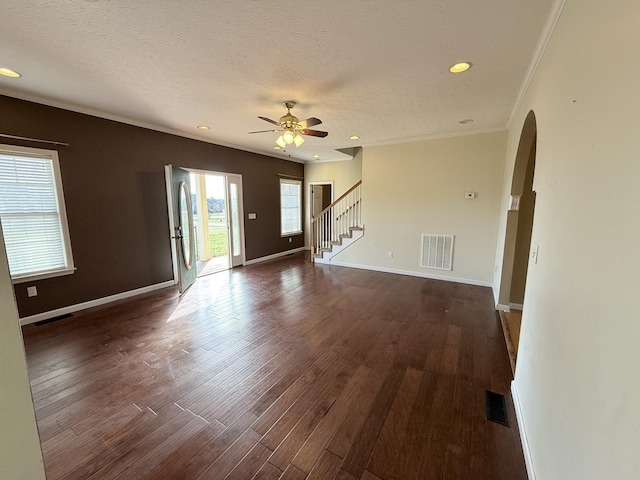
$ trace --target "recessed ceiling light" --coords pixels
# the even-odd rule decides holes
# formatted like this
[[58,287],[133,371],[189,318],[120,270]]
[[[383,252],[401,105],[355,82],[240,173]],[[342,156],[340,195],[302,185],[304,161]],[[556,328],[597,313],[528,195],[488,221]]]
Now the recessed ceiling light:
[[18,78],[22,76],[21,74],[15,71],[8,68],[0,68],[0,75],[13,78]]
[[356,135],[352,135],[350,138],[350,140],[358,140],[360,137]]
[[312,156],[314,157],[312,158],[318,159],[321,157],[317,154],[316,154]]
[[467,62],[460,62],[462,63],[457,63],[451,66],[449,70],[452,73],[461,73],[466,71],[471,68],[472,64]]
[[475,120],[471,119],[465,119],[458,122],[460,124],[469,124],[473,122]]
[[210,130],[210,127],[206,125],[198,125],[197,128],[201,130]]

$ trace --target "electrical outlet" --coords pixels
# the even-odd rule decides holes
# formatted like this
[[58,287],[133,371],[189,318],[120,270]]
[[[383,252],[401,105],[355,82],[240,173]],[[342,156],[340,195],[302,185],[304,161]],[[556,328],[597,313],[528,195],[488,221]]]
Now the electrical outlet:
[[27,287],[27,293],[28,297],[33,297],[37,296],[37,287],[35,286],[31,286]]
[[292,239],[290,236],[288,240],[290,244],[291,242],[292,244]]
[[388,258],[393,258],[393,252],[389,251],[391,252],[388,252]]

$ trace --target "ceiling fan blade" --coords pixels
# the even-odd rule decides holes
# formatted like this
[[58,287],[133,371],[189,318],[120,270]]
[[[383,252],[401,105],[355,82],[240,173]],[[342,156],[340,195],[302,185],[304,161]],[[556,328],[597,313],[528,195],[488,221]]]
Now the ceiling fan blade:
[[272,124],[277,125],[278,125],[279,127],[280,123],[266,117],[260,116],[257,117]]
[[273,132],[277,132],[281,130],[271,129],[271,130],[267,130],[257,131],[248,132],[249,134],[260,133]]
[[299,124],[303,129],[305,129],[309,127],[321,124],[322,122],[321,120],[315,117],[311,117],[299,122]]
[[329,132],[315,130],[303,129],[298,132],[299,134],[304,135],[319,137],[323,138],[327,136]]

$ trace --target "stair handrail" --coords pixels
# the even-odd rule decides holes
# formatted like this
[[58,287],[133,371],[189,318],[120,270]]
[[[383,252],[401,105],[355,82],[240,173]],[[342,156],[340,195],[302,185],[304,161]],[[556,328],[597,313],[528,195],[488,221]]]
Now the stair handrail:
[[312,218],[311,222],[312,224],[325,213],[330,210],[334,207],[342,200],[346,197],[358,187],[362,184],[362,180],[360,180],[343,194],[339,198],[333,202],[318,214]]

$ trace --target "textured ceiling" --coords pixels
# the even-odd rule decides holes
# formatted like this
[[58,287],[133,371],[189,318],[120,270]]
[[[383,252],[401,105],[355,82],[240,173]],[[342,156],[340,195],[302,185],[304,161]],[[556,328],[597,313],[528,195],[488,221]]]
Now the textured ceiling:
[[[24,75],[20,79],[0,77],[1,93],[269,155],[291,155],[293,159],[311,161],[316,153],[323,161],[342,157],[335,149],[410,141],[436,136],[465,134],[505,128],[554,0],[326,0],[287,2],[279,0],[91,0],[3,0],[0,6],[0,67],[9,67]],[[276,120],[286,112],[280,102],[291,99],[299,102],[292,112],[300,119],[315,115],[324,123],[314,128],[330,132],[325,139],[307,137],[303,146],[283,152],[273,151],[275,132],[249,135],[248,131],[269,129],[269,124],[257,118],[259,114]],[[457,76],[448,72],[449,65],[466,59],[474,68]],[[204,133],[194,127],[203,123],[212,129]],[[361,136],[359,141],[348,140],[353,133]],[[464,119],[473,119],[473,123],[459,124]]]

